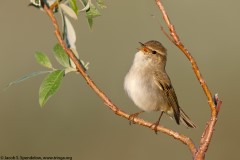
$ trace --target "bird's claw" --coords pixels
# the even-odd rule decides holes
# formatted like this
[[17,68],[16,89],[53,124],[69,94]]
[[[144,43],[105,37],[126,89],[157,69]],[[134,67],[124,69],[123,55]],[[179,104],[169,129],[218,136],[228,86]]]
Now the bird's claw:
[[134,120],[137,116],[138,117],[139,114],[145,112],[143,111],[139,112],[138,112],[130,115],[128,119],[129,119],[129,123],[131,126],[132,123],[135,124]]
[[159,121],[158,121],[154,123],[150,126],[151,129],[152,127],[156,135],[158,132],[157,128],[159,125]]

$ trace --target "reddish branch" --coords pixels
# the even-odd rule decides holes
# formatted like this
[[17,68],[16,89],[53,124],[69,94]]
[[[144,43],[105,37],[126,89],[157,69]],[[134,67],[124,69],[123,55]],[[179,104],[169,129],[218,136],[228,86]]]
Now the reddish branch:
[[[49,16],[54,26],[56,36],[61,46],[63,47],[67,54],[75,64],[78,71],[83,77],[86,81],[87,83],[94,91],[103,101],[116,115],[120,116],[129,120],[129,117],[131,115],[123,111],[112,102],[107,96],[107,95],[102,92],[96,85],[85,71],[78,59],[75,56],[72,51],[68,48],[67,48],[66,44],[61,35],[61,33],[56,19],[51,9],[50,9],[45,5],[44,4],[44,9]],[[192,154],[195,154],[197,150],[192,140],[188,137],[184,135],[178,133],[162,126],[157,126],[157,131],[159,131],[173,137],[174,138],[178,140],[187,145]],[[153,130],[154,130],[155,126],[154,124],[144,120],[137,117],[132,121],[135,123],[149,128]]]
[[[170,32],[170,37],[164,30],[164,33],[170,40],[172,42],[182,51],[189,60],[191,62],[193,70],[202,87],[202,88],[205,93],[207,97],[208,101],[211,111],[211,116],[201,137],[199,147],[195,155],[193,155],[194,159],[199,160],[201,160],[205,158],[205,154],[207,150],[213,135],[214,127],[217,121],[217,116],[221,106],[222,103],[215,94],[214,99],[207,85],[202,76],[195,60],[190,53],[184,46],[182,42],[180,40],[173,25],[172,24],[162,3],[161,0],[156,0],[156,2],[161,12],[162,12],[163,18],[168,27]],[[215,99],[215,104],[214,102]]]
[[[219,111],[222,103],[215,95],[213,101],[212,95],[209,89],[200,72],[195,60],[181,42],[173,26],[170,21],[164,8],[160,0],[155,0],[162,13],[165,21],[170,31],[170,36],[162,29],[167,37],[184,53],[191,63],[195,74],[199,81],[207,97],[209,105],[211,109],[211,117],[207,124],[204,132],[202,136],[200,141],[199,148],[196,148],[193,142],[190,138],[178,133],[171,130],[162,126],[157,126],[157,130],[166,134],[182,142],[187,145],[190,150],[192,154],[194,159],[199,160],[204,159],[204,158],[212,137],[215,124],[216,124],[218,111]],[[101,91],[87,74],[79,61],[75,56],[71,50],[67,47],[65,42],[62,37],[57,21],[53,14],[52,9],[50,9],[44,4],[44,9],[49,16],[54,26],[57,39],[68,55],[75,64],[78,71],[84,78],[88,84],[94,91],[103,101],[116,115],[120,116],[129,120],[130,114],[123,111],[118,107]],[[137,117],[133,121],[137,124],[147,127],[153,130],[156,127],[151,123]]]

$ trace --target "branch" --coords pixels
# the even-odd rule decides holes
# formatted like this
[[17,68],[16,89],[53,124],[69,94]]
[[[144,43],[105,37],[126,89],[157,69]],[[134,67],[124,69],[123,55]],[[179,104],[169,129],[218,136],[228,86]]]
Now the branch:
[[[50,18],[52,22],[55,29],[55,33],[58,40],[60,44],[64,49],[67,54],[74,63],[76,66],[77,70],[83,77],[86,81],[87,83],[93,90],[103,101],[115,114],[129,120],[131,116],[127,113],[123,111],[112,102],[96,85],[85,71],[80,62],[69,48],[67,48],[66,44],[63,39],[56,19],[51,9],[48,8],[47,5],[44,5],[44,9]],[[162,126],[157,126],[156,130],[166,134],[178,140],[187,145],[192,154],[195,154],[197,151],[195,146],[192,140],[189,138],[185,136]],[[132,121],[135,123],[149,128],[153,130],[155,129],[155,125],[154,124],[137,117]]]
[[[223,102],[218,99],[217,95],[214,96],[214,100],[213,101],[212,95],[205,81],[202,76],[195,60],[188,50],[185,48],[178,35],[168,16],[166,11],[161,1],[162,0],[156,0],[156,2],[161,12],[162,12],[163,18],[168,27],[172,38],[169,38],[168,34],[162,29],[164,33],[168,38],[172,42],[182,51],[189,60],[191,62],[193,70],[208,100],[209,105],[211,110],[211,116],[207,124],[204,132],[202,136],[200,141],[200,145],[197,152],[196,151],[196,155],[194,155],[195,159],[204,159],[205,155],[206,152],[210,143],[211,139],[213,135],[214,127],[217,121],[218,111],[219,113],[220,109],[222,103]],[[216,103],[213,103],[215,99]]]

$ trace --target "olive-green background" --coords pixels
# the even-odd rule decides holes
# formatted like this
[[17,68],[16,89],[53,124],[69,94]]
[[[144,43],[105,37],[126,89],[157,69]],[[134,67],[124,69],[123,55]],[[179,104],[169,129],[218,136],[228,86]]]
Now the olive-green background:
[[[80,75],[72,73],[65,77],[61,87],[57,94],[48,101],[44,108],[40,108],[38,101],[38,90],[44,76],[33,78],[0,92],[0,156],[70,156],[74,159],[89,160],[108,160],[113,159],[117,160],[171,159],[191,159],[191,154],[186,146],[170,137],[160,133],[156,136],[153,131],[138,125],[129,125],[128,121],[113,114],[87,85]],[[187,129],[183,126],[178,126],[165,115],[160,123],[174,130],[189,136],[198,144],[202,132],[209,117],[210,113],[206,98],[192,70],[189,62],[186,58],[161,32],[160,23],[166,27],[154,0],[110,1],[106,0],[108,8],[102,11],[103,16],[96,18],[94,22],[94,27],[92,32],[89,28],[84,15],[80,15],[79,20],[73,23],[77,33],[77,48],[81,58],[90,63],[89,74],[100,88],[106,93],[115,104],[128,113],[133,113],[139,110],[126,95],[123,89],[123,80],[130,66],[139,45],[138,41],[145,42],[152,39],[161,41],[168,50],[168,59],[167,70],[177,94],[181,106],[197,125],[198,129]],[[240,24],[239,18],[240,12],[240,1],[206,0],[197,1],[187,0],[163,1],[173,23],[182,41],[196,59],[206,82],[213,93],[218,93],[223,103],[212,142],[205,158],[214,160],[239,159],[239,137],[240,133],[238,116],[240,111],[239,102],[239,64],[240,54],[239,50]],[[32,7],[28,7],[29,0],[0,0],[0,50],[1,54],[0,63],[0,87],[4,89],[5,85],[19,77],[28,73],[45,69],[35,62],[34,55],[35,51],[44,51],[49,55],[55,66],[58,66],[52,54],[52,48],[56,42],[52,25],[48,17],[42,12]],[[141,117],[154,122],[160,113],[144,113]]]

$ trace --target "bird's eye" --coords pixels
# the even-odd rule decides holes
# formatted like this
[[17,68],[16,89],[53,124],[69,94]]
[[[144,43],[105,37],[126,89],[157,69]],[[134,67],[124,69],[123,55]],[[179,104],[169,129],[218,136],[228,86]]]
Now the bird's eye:
[[158,53],[154,50],[153,49],[152,54],[155,54]]

